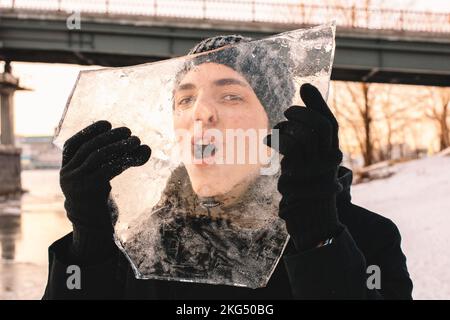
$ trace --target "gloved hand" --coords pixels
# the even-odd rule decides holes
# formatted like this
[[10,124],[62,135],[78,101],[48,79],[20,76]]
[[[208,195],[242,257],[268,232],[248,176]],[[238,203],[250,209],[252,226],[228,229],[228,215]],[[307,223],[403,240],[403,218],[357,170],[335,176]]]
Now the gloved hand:
[[130,167],[143,165],[150,158],[151,150],[147,145],[141,145],[139,138],[131,135],[131,131],[125,127],[111,129],[111,124],[106,121],[98,121],[77,133],[65,142],[63,150],[62,167],[60,171],[60,185],[65,198],[65,208],[69,219],[73,225],[73,253],[77,259],[84,261],[100,260],[112,250],[113,242],[112,201],[109,197],[111,189],[110,180]]
[[[337,234],[341,227],[337,217],[336,200],[336,194],[341,187],[337,179],[338,166],[342,160],[342,153],[339,148],[338,133],[338,123],[317,88],[309,84],[304,84],[299,91],[306,107],[292,106],[284,112],[287,120],[279,123],[273,128],[279,130],[279,144],[277,149],[283,156],[281,163],[281,173],[278,183],[278,189],[282,196],[279,208],[279,216],[285,220],[287,229],[297,249],[303,251],[317,247],[323,242]],[[272,146],[272,135],[268,135],[267,140],[267,145]]]

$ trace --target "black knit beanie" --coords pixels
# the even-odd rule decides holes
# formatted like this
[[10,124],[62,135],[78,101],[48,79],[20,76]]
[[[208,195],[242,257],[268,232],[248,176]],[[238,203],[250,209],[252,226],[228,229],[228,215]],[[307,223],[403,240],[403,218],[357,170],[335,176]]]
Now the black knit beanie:
[[253,39],[237,35],[229,35],[225,36],[218,36],[209,38],[202,41],[189,51],[189,55],[200,53],[239,43],[243,43],[239,47],[233,46],[228,47],[221,50],[198,56],[187,62],[177,76],[176,82],[179,83],[185,74],[194,67],[201,64],[210,62],[224,65],[229,67],[242,75],[247,81],[253,89],[256,95],[265,109],[269,119],[269,123],[272,127],[277,123],[284,119],[283,111],[291,105],[295,92],[295,87],[292,78],[292,71],[294,67],[290,54],[289,48],[280,44],[276,39],[272,40],[265,40],[263,45],[256,45],[248,43]]

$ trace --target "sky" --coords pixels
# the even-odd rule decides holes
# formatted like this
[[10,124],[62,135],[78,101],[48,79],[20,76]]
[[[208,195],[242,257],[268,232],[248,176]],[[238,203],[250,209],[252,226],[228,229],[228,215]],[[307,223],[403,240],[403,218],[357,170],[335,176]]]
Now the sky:
[[82,66],[63,64],[20,63],[19,63],[15,61],[12,66],[14,76],[18,77],[21,86],[32,89],[32,91],[17,91],[15,94],[15,127],[16,135],[30,136],[49,135],[53,135],[55,128],[58,124],[69,96],[77,78],[79,71],[85,69],[93,69],[101,67]]
[[[15,126],[17,135],[33,136],[40,135],[52,135],[60,119],[67,100],[73,87],[79,70],[101,68],[97,66],[84,66],[61,64],[47,64],[12,62],[13,74],[19,78],[22,86],[32,89],[32,91],[20,91],[15,94]],[[392,0],[388,1],[380,0],[372,0],[374,4],[378,3],[388,7],[415,10],[424,10],[444,12],[450,12],[450,0]],[[353,3],[364,3],[366,0],[359,1],[355,0],[343,0],[350,5]],[[316,1],[317,4],[331,2],[329,1]],[[285,2],[297,2],[294,0],[282,0]],[[1,71],[4,63],[0,62]]]

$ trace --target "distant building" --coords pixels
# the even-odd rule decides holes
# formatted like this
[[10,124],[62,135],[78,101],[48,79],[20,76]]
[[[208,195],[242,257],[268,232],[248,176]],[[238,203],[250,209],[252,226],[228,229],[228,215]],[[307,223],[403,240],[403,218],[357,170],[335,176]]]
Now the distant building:
[[16,137],[16,145],[22,149],[21,159],[22,169],[26,170],[33,169],[60,169],[62,153],[52,142],[53,138],[52,136],[33,136],[31,137]]
[[14,195],[21,192],[22,189],[21,184],[21,178],[20,171],[21,173],[20,154],[20,149],[14,146],[8,145],[4,145],[0,144],[0,203],[5,196]]

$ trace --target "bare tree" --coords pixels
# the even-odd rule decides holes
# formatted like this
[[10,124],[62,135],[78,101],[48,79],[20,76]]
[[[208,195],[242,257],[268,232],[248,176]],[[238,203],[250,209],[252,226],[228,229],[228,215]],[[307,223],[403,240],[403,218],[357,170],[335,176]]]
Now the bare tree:
[[[358,119],[353,116],[347,103],[348,99],[344,96],[345,90],[344,83],[339,81],[333,81],[331,88],[331,95],[329,100],[329,104],[339,124],[340,128],[339,132],[340,146],[346,157],[345,157],[351,167],[355,167],[355,159],[354,157],[360,154],[360,148],[361,144],[359,130]],[[355,145],[355,140],[356,142],[356,148]]]
[[433,121],[436,125],[438,130],[439,136],[439,150],[443,150],[450,147],[450,124],[449,126],[450,118],[450,88],[430,88],[430,93],[432,104],[429,108],[427,108],[426,116]]
[[[340,133],[341,145],[351,165],[355,163],[353,159],[358,156],[362,161],[362,165],[367,166],[376,162],[398,158],[417,157],[426,152],[434,152],[437,146],[433,143],[439,141],[439,149],[442,150],[450,146],[450,88],[431,88],[405,85],[375,84],[333,81],[332,86],[333,90],[330,99],[330,105],[340,125]],[[435,131],[439,132],[433,136]]]
[[[338,96],[333,99],[333,110],[341,127],[345,128],[344,133],[340,133],[349,144],[357,143],[359,154],[361,154],[363,159],[363,165],[367,166],[373,163],[374,159],[373,154],[372,127],[372,116],[371,107],[372,99],[369,95],[370,84],[366,83],[344,82],[334,82],[334,90]],[[352,137],[349,137],[349,129]]]
[[406,141],[405,136],[405,129],[421,119],[420,104],[417,100],[422,98],[420,96],[406,95],[411,90],[415,90],[415,87],[407,86],[396,86],[384,84],[376,84],[373,89],[376,93],[378,99],[374,102],[375,110],[373,118],[373,137],[376,151],[375,154],[378,161],[389,160],[395,157],[393,153],[395,146],[399,147],[400,157],[404,157]]
[[360,140],[360,146],[365,166],[373,164],[374,160],[373,148],[372,129],[372,110],[371,105],[372,99],[369,95],[370,83],[346,83],[347,88],[352,100],[354,104],[357,108],[355,110],[358,114],[362,123],[363,134]]

